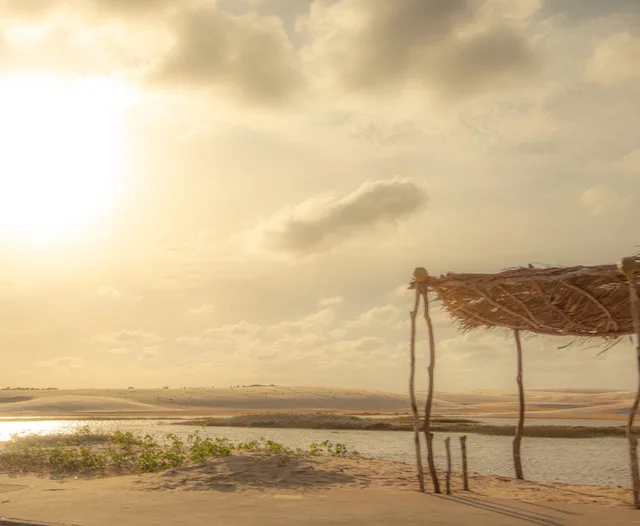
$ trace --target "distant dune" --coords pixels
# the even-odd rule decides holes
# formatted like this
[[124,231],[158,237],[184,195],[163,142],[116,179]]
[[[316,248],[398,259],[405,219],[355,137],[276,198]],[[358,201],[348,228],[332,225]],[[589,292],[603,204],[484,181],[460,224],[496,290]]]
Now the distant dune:
[[[258,386],[220,389],[204,388],[182,389],[107,389],[28,391],[0,391],[0,416],[7,418],[31,417],[48,418],[189,417],[228,414],[240,414],[257,411],[286,412],[324,411],[354,413],[408,413],[408,397],[406,393],[315,387]],[[528,418],[588,419],[621,420],[626,416],[632,400],[630,392],[581,389],[532,390],[526,393]],[[486,390],[466,393],[437,393],[435,409],[437,415],[515,417],[517,409],[517,394],[508,392]],[[424,399],[423,393],[419,396],[421,403]]]

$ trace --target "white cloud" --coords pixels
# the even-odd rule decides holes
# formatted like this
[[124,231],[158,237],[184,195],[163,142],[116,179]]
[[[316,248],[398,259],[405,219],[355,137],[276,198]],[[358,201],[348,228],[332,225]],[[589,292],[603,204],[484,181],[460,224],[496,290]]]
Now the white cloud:
[[581,203],[590,210],[591,214],[598,215],[613,210],[623,210],[631,205],[637,200],[637,196],[632,194],[625,194],[619,193],[604,184],[600,184],[589,188],[583,192],[580,198]]
[[188,310],[188,314],[196,316],[209,315],[216,311],[214,304],[207,303],[200,306]]
[[415,214],[423,208],[427,201],[427,195],[423,187],[406,178],[395,178],[365,183],[344,198],[316,198],[305,202],[295,207],[286,209],[258,227],[258,233],[266,247],[274,250],[298,254],[310,254],[325,251],[360,235],[366,235],[375,232],[381,228]]
[[119,299],[123,297],[122,292],[112,287],[108,286],[102,286],[97,289],[95,293],[96,297],[100,298],[115,299]]
[[240,322],[223,326],[221,327],[206,329],[203,334],[206,336],[217,337],[228,337],[235,338],[250,339],[263,331],[263,327],[259,325],[246,322],[247,321],[240,321]]
[[82,368],[82,362],[80,359],[73,357],[59,357],[49,360],[39,361],[35,363],[35,366],[41,368],[52,368],[73,369]]
[[198,336],[182,335],[175,339],[177,343],[183,343],[192,346],[196,347],[205,346],[211,344],[216,339]]
[[345,299],[341,296],[331,296],[333,297],[328,297],[320,298],[318,302],[318,306],[321,307],[330,307],[339,305],[343,303]]
[[397,323],[401,315],[400,309],[394,305],[388,304],[390,305],[375,307],[363,313],[354,321],[348,322],[347,326],[354,328],[364,328],[382,326],[391,326]]
[[587,65],[586,72],[586,77],[590,80],[609,86],[620,84],[630,81],[640,81],[640,36],[624,33],[612,35],[599,43]]
[[156,346],[150,346],[142,349],[141,358],[151,360],[156,360],[162,358],[163,354],[160,347]]
[[126,355],[131,354],[131,350],[129,348],[125,347],[119,347],[115,348],[112,348],[105,351],[107,354],[114,355]]
[[155,334],[139,330],[128,329],[117,332],[95,335],[94,340],[100,343],[116,345],[139,344],[137,345],[151,344],[163,341],[163,338]]

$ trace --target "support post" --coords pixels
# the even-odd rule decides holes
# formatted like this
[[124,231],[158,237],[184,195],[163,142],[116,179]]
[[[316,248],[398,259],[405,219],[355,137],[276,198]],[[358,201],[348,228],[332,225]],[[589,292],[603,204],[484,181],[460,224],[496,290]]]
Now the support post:
[[513,443],[513,453],[516,478],[522,480],[524,479],[521,458],[521,444],[524,427],[525,409],[523,379],[522,351],[520,337],[520,332],[517,328],[514,332],[517,350],[517,380],[519,396],[519,416],[515,436]]
[[410,400],[413,417],[414,436],[417,470],[418,474],[419,488],[421,492],[425,492],[424,479],[424,474],[421,455],[420,440],[419,431],[420,427],[418,409],[415,394],[415,363],[416,319],[418,311],[420,298],[420,290],[416,284],[414,309],[410,312],[411,320],[410,347],[410,378],[409,382]]
[[433,448],[433,435],[430,430],[431,416],[433,402],[435,363],[436,362],[434,332],[429,310],[428,287],[426,283],[416,284],[421,288],[424,304],[424,316],[428,330],[429,344],[429,356],[430,356],[428,368],[428,390],[425,408],[425,412],[423,428],[427,446],[427,461],[434,488],[434,492],[437,494],[441,493],[438,477],[435,466]]
[[468,476],[467,453],[466,444],[467,436],[465,435],[460,437],[462,457],[463,484],[463,488],[465,491],[469,491]]
[[452,469],[450,445],[450,436],[445,439],[446,456],[447,460],[446,483],[446,494],[449,495],[451,494],[451,473]]
[[636,260],[630,256],[622,259],[618,264],[619,271],[626,276],[629,285],[630,307],[633,324],[636,335],[636,356],[638,372],[638,385],[635,398],[629,413],[626,429],[626,433],[629,443],[630,464],[632,480],[632,485],[634,504],[637,509],[640,509],[640,470],[638,465],[637,442],[637,438],[634,432],[634,421],[636,413],[640,404],[640,304],[636,287],[635,277],[638,267]]

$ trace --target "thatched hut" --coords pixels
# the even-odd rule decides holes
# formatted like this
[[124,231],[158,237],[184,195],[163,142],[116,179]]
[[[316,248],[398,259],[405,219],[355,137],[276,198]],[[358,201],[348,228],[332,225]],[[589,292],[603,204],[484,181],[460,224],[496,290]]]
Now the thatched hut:
[[[411,384],[414,378],[415,348],[415,322],[421,297],[424,304],[430,344],[429,385],[423,430],[427,441],[429,467],[435,491],[439,493],[439,485],[433,464],[432,439],[429,430],[436,358],[433,330],[429,314],[429,293],[435,294],[449,314],[463,331],[478,329],[501,329],[513,332],[517,354],[517,382],[519,390],[519,419],[513,444],[514,465],[517,478],[524,478],[520,457],[520,446],[524,422],[524,391],[523,382],[521,332],[586,339],[601,339],[613,342],[624,336],[636,334],[638,338],[637,357],[639,376],[638,391],[627,422],[633,488],[635,505],[640,509],[640,476],[637,457],[637,439],[633,433],[633,422],[640,400],[640,327],[638,299],[640,295],[640,256],[621,259],[618,265],[582,266],[563,268],[535,268],[531,266],[506,270],[496,274],[468,274],[452,273],[432,278],[422,266],[416,269],[409,288],[416,290],[415,307],[411,314],[412,326],[411,350],[412,356]],[[417,413],[414,409],[414,420],[417,435]]]

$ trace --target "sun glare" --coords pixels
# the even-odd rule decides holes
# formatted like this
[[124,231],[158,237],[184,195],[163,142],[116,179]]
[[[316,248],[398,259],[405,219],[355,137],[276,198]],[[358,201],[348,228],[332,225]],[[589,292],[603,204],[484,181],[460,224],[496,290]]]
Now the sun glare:
[[124,110],[132,101],[132,92],[124,85],[110,80],[23,75],[0,78],[0,238],[32,243],[50,243],[72,238],[88,230],[114,206],[125,170]]

